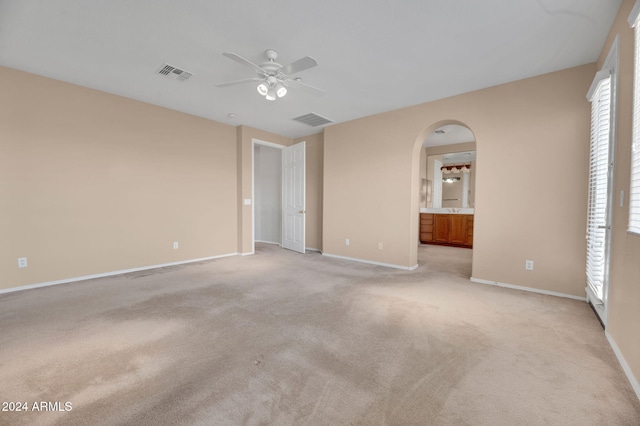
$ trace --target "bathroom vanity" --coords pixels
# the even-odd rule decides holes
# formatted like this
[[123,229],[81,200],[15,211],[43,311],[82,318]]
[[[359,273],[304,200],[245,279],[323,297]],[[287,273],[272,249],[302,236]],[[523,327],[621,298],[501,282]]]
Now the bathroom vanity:
[[473,244],[473,224],[474,220],[473,209],[421,209],[420,216],[420,242],[426,244],[436,244],[460,247],[472,248]]

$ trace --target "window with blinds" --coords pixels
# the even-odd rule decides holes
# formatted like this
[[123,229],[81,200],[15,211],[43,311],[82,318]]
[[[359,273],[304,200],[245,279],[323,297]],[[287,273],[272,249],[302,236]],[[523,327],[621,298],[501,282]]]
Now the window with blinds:
[[611,114],[611,78],[608,71],[600,71],[588,96],[591,103],[591,130],[590,153],[589,196],[587,227],[587,261],[586,268],[588,285],[599,300],[603,300],[606,259],[607,213],[609,178],[610,124]]
[[629,201],[629,216],[628,231],[633,233],[640,234],[640,42],[639,7],[640,1],[635,6],[629,19],[631,26],[635,28],[635,50],[634,73],[633,112],[633,130],[631,154],[631,171]]

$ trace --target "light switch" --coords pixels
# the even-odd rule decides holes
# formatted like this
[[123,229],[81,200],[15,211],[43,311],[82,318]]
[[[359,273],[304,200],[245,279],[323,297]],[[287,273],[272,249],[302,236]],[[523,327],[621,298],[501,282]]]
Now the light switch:
[[244,205],[251,205],[251,199],[244,199]]

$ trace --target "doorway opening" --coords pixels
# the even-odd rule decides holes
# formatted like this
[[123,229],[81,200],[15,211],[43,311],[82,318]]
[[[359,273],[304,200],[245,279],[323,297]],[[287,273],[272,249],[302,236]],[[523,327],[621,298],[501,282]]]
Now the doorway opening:
[[255,242],[276,244],[284,248],[305,254],[305,161],[306,145],[304,141],[288,147],[268,142],[253,139],[252,156],[252,192],[253,196],[252,211],[252,251],[255,252]]
[[[477,162],[475,133],[462,122],[447,120],[432,124],[424,129],[416,142],[419,151],[418,196],[417,206],[419,211],[418,230],[418,246],[421,254],[429,247],[438,245],[471,250],[474,246],[474,239],[476,196],[476,178]],[[468,271],[471,278],[471,266]],[[472,265],[472,253],[470,257]]]
[[282,239],[282,150],[284,146],[253,140],[253,233],[254,251],[256,242],[282,245]]

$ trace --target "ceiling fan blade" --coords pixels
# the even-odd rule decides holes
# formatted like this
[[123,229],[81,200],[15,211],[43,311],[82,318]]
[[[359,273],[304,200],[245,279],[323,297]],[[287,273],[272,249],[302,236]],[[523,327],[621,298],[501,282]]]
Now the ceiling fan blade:
[[247,83],[255,81],[261,81],[261,79],[256,77],[252,78],[250,78],[232,81],[225,82],[216,84],[215,86],[218,87],[226,87],[241,84]]
[[294,74],[301,71],[314,67],[318,65],[317,61],[313,57],[306,56],[283,67],[280,71],[285,75]]
[[259,72],[264,73],[264,71],[261,67],[246,59],[234,53],[228,52],[224,52],[223,55],[228,58],[233,60],[241,64],[250,68],[254,69]]
[[285,85],[300,89],[306,91],[306,92],[315,96],[323,96],[326,92],[325,90],[315,87],[297,80],[292,79],[288,79],[284,81]]

